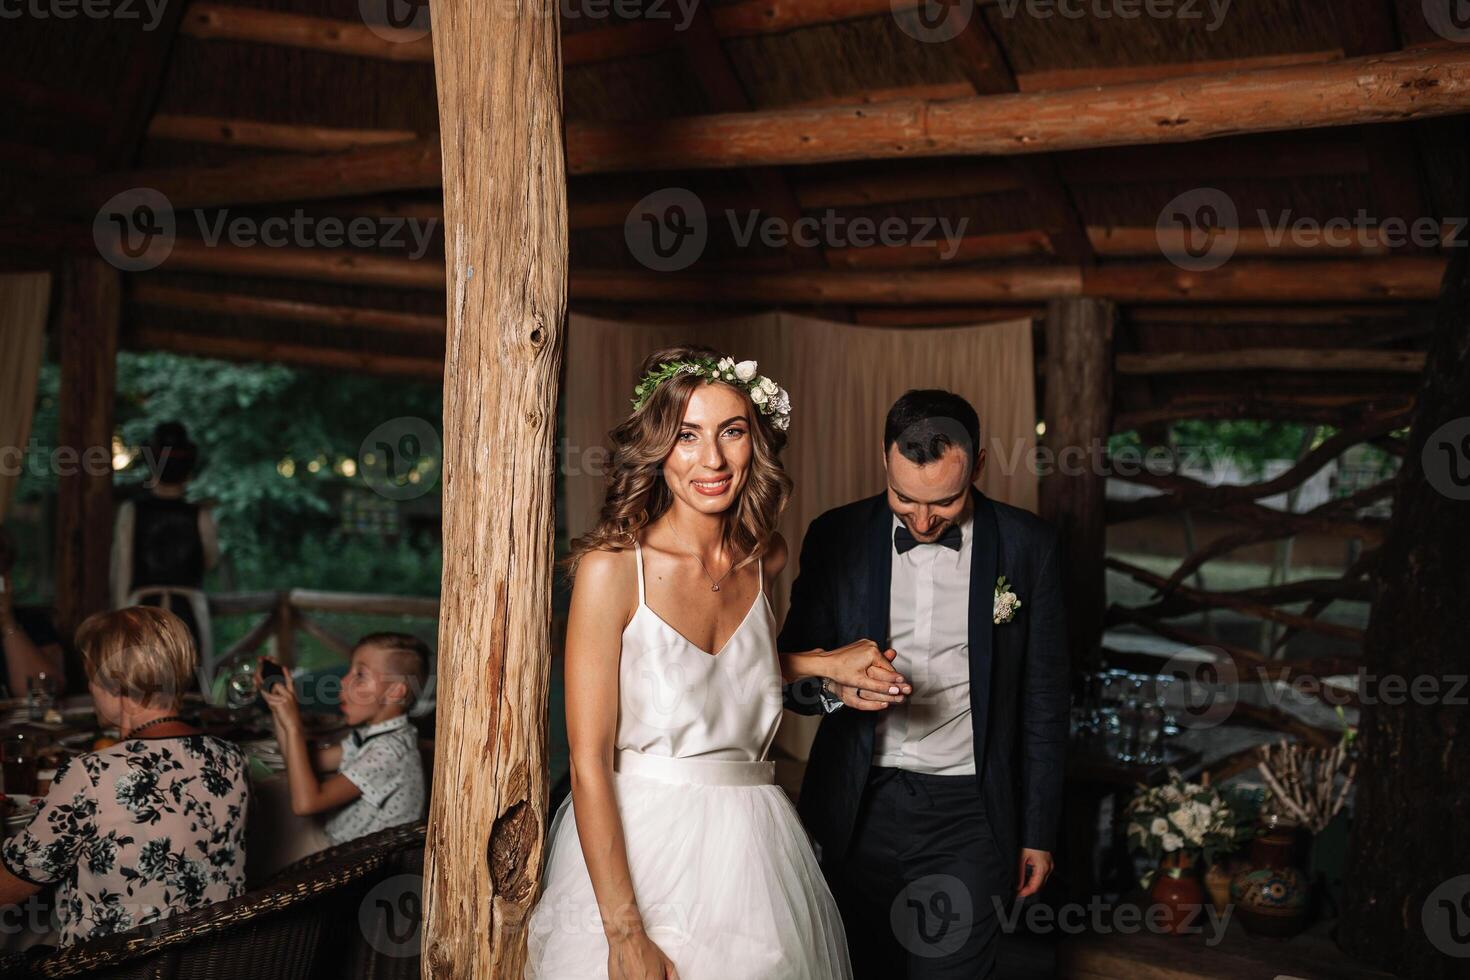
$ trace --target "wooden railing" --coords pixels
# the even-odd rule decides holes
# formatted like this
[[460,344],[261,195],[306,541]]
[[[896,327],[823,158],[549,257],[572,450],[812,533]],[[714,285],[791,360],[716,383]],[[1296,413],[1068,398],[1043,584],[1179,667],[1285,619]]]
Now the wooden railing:
[[[1213,486],[1179,474],[1142,473],[1118,478],[1164,491],[1161,495],[1107,503],[1107,522],[1113,524],[1166,514],[1179,514],[1188,524],[1193,513],[1225,518],[1243,526],[1187,553],[1170,575],[1160,575],[1114,557],[1106,560],[1107,567],[1155,590],[1150,603],[1133,608],[1114,603],[1106,611],[1107,626],[1130,625],[1185,646],[1207,648],[1229,661],[1239,684],[1280,682],[1309,676],[1315,682],[1301,688],[1335,704],[1357,705],[1358,691],[1327,684],[1321,679],[1359,671],[1364,630],[1321,620],[1321,615],[1334,600],[1371,601],[1373,590],[1371,579],[1386,521],[1359,515],[1359,510],[1392,497],[1397,477],[1390,477],[1299,514],[1262,506],[1261,499],[1293,491],[1352,447],[1367,443],[1400,457],[1404,447],[1391,433],[1410,424],[1408,411],[1378,417],[1334,434],[1306,452],[1285,473],[1254,484]],[[1184,584],[1206,564],[1249,546],[1287,541],[1304,532],[1360,541],[1363,549],[1339,577],[1280,583],[1231,591],[1211,590]],[[1226,642],[1168,620],[1223,609],[1260,620],[1264,626],[1259,649]],[[1332,744],[1340,734],[1314,727],[1279,709],[1237,703],[1233,714],[1247,723],[1282,731],[1315,744]],[[1304,632],[1350,643],[1351,653],[1305,661],[1284,660],[1286,642]],[[1254,749],[1211,766],[1217,779],[1253,765]],[[1145,655],[1103,648],[1110,664],[1135,666]],[[1308,603],[1300,612],[1281,607]]]
[[243,636],[215,658],[214,671],[256,651],[269,640],[273,657],[288,667],[295,662],[298,630],[346,657],[351,652],[352,642],[334,633],[312,615],[316,613],[416,617],[436,620],[439,615],[439,599],[431,597],[415,597],[387,594],[342,593],[302,589],[292,590],[211,594],[208,599],[211,617],[263,614]]

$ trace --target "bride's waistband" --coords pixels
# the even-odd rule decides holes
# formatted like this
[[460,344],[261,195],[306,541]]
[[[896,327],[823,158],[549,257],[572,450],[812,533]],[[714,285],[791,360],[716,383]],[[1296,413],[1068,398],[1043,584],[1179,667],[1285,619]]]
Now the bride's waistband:
[[757,761],[667,757],[648,754],[625,749],[615,752],[614,767],[617,772],[669,782],[729,786],[753,786],[773,784],[775,775],[774,761]]

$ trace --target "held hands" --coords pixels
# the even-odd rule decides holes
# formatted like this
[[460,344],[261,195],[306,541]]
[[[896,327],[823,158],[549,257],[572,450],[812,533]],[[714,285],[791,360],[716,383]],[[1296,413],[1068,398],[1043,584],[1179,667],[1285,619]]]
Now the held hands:
[[897,653],[892,649],[882,650],[873,641],[864,639],[832,651],[822,660],[823,687],[852,709],[872,711],[882,710],[892,703],[901,703],[912,691],[912,686],[890,666]]
[[1017,898],[1026,898],[1039,892],[1051,874],[1054,864],[1051,852],[1027,848],[1021,850],[1019,861]]
[[678,973],[673,963],[641,929],[626,935],[609,938],[608,980],[678,980]]

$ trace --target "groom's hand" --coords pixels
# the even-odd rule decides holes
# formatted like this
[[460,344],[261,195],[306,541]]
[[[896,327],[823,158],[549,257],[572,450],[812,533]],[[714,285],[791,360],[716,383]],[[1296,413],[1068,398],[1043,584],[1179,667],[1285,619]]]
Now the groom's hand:
[[912,691],[912,686],[890,666],[897,654],[891,649],[883,650],[870,640],[860,640],[828,653],[824,658],[822,668],[824,690],[841,699],[845,705],[861,710],[880,710],[889,704],[903,701]]
[[1027,848],[1020,851],[1020,864],[1018,872],[1018,885],[1017,898],[1026,898],[1039,892],[1051,874],[1054,866],[1051,852]]
[[[829,679],[824,679],[823,687],[827,694],[838,698],[847,706],[857,710],[870,711],[883,710],[890,704],[903,702],[912,689],[900,676],[883,667],[871,665],[864,670],[868,683],[866,688],[840,684]],[[879,652],[885,664],[893,662],[897,652],[890,648]],[[891,693],[894,686],[899,686],[900,694]],[[899,685],[890,683],[895,678],[899,679]]]

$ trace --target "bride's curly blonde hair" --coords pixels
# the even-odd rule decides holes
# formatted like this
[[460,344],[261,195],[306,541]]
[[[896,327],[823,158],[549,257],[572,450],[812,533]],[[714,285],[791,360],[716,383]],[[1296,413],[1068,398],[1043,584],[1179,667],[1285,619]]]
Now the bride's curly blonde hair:
[[[574,540],[564,566],[573,578],[582,557],[594,550],[620,551],[631,548],[639,532],[664,514],[674,499],[663,476],[663,464],[672,451],[692,393],[703,384],[723,383],[690,374],[679,374],[659,384],[643,405],[609,433],[612,449],[605,499],[598,523],[587,534]],[[773,427],[767,416],[758,410],[743,387],[728,385],[745,399],[753,449],[750,470],[732,507],[725,513],[725,546],[744,556],[739,565],[761,558],[775,533],[780,517],[790,499],[792,484],[778,457],[786,442],[786,433]],[[636,382],[666,363],[699,358],[722,359],[724,355],[707,347],[688,345],[657,349],[644,360]]]

